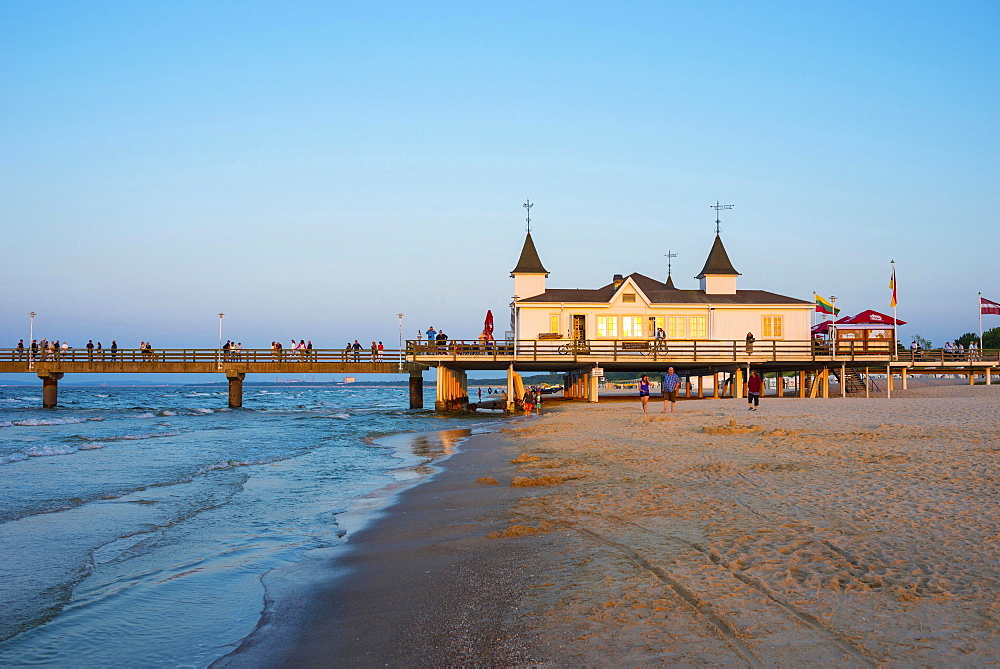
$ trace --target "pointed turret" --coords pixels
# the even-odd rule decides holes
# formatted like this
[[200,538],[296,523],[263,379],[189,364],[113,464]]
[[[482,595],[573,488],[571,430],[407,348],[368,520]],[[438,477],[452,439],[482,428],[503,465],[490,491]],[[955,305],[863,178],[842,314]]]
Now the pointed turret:
[[511,272],[511,278],[518,274],[543,274],[547,277],[548,273],[542,264],[538,255],[530,233],[529,231],[526,236],[518,262],[516,266]]
[[667,279],[665,283],[665,287],[668,289],[675,289],[675,286],[672,280],[672,278],[670,274],[669,273]]
[[510,276],[514,279],[514,293],[517,298],[522,299],[535,296],[545,292],[545,280],[549,273],[544,267],[541,262],[532,239],[530,232],[527,232],[517,265],[511,272]]
[[736,277],[741,275],[734,268],[722,242],[721,237],[717,234],[711,250],[701,273],[695,278],[700,280],[700,289],[709,294],[736,294]]

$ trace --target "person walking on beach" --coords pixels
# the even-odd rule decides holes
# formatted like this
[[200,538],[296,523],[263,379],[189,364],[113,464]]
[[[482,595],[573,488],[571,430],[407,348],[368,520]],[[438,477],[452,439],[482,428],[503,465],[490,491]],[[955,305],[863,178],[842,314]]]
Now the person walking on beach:
[[747,382],[747,396],[749,405],[748,410],[754,411],[758,409],[762,386],[762,379],[758,374],[756,370],[752,370]]
[[680,382],[680,378],[675,372],[672,366],[668,368],[668,373],[662,376],[661,384],[663,399],[663,408],[662,413],[666,413],[668,404],[670,412],[674,412]]
[[644,414],[648,413],[648,403],[650,392],[650,380],[648,375],[643,375],[639,383],[639,394],[642,406],[642,410]]

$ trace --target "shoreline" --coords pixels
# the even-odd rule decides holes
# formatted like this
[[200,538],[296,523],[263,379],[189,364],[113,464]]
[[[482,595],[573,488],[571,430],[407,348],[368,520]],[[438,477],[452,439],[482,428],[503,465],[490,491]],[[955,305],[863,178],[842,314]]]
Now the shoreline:
[[[471,437],[439,475],[402,493],[380,518],[356,534],[343,553],[326,559],[293,624],[284,626],[286,645],[280,650],[257,646],[218,662],[219,666],[516,665],[777,664],[981,664],[1000,658],[1000,610],[993,595],[1000,576],[1000,521],[993,512],[1000,498],[1000,423],[1000,388],[949,384],[913,389],[890,400],[764,398],[759,412],[747,413],[744,399],[678,403],[676,414],[661,414],[659,401],[643,416],[637,400],[602,404],[549,404],[541,419],[516,421],[496,434]],[[525,489],[508,485],[516,475],[549,483]],[[498,486],[475,483],[485,475],[495,476]]]
[[[482,469],[514,468],[504,457],[497,433],[518,422],[507,420],[492,425],[417,433],[399,433],[374,439],[381,445],[395,444],[421,460],[396,469],[398,480],[356,501],[350,509],[336,517],[347,538],[342,544],[310,551],[302,561],[265,575],[265,603],[260,620],[252,633],[241,639],[235,649],[214,661],[210,666],[323,665],[335,656],[339,665],[370,665],[376,652],[384,663],[398,663],[404,641],[396,638],[397,646],[387,645],[394,631],[405,632],[393,624],[405,609],[412,609],[406,624],[418,624],[418,610],[427,604],[420,593],[411,593],[401,602],[395,595],[397,588],[409,585],[429,596],[437,590],[435,569],[456,569],[456,564],[443,564],[436,556],[442,542],[469,540],[461,524],[482,522],[481,513],[504,512],[508,506],[503,500],[517,490],[500,485],[486,486],[466,476]],[[372,607],[385,607],[387,626],[371,625]],[[436,638],[439,616],[435,616],[418,638]],[[369,637],[349,637],[338,630],[353,628],[365,631]],[[426,650],[412,652],[410,662],[419,662],[427,658]],[[435,442],[442,445],[440,456],[432,457]],[[479,566],[464,573],[481,575]],[[435,653],[441,650],[441,642],[434,642]],[[498,499],[484,504],[485,497]],[[415,648],[411,639],[404,646]]]

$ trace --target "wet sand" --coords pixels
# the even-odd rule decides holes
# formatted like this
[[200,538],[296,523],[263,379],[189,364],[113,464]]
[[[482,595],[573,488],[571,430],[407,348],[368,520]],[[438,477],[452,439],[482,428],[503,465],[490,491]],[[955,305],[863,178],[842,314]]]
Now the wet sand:
[[[641,413],[638,403],[561,404],[541,417],[521,421],[497,436],[473,437],[437,478],[404,493],[388,515],[350,538],[348,555],[330,564],[329,576],[303,604],[303,622],[288,639],[292,654],[257,663],[252,652],[232,664],[339,665],[648,665],[947,664],[1000,664],[1000,516],[996,513],[1000,492],[1000,387],[928,386],[891,399],[764,399],[759,412],[747,412],[745,400],[679,401],[676,414]],[[476,482],[485,475],[498,479],[496,487]]]

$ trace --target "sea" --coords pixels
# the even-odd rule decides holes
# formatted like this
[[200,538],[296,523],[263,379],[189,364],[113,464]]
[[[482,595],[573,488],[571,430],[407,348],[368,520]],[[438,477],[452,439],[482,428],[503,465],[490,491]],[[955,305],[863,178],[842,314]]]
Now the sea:
[[[281,575],[316,551],[328,552],[344,544],[346,534],[373,518],[400,490],[423,479],[470,434],[497,429],[499,416],[450,417],[408,408],[408,388],[350,385],[244,385],[244,408],[229,410],[226,386],[105,387],[60,385],[58,408],[41,409],[41,386],[0,386],[0,666],[205,666],[235,649],[257,626],[269,598],[281,592]],[[424,406],[433,406],[433,394],[427,395]]]

